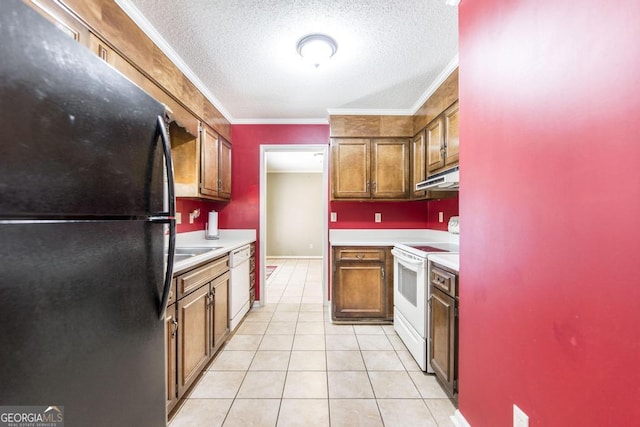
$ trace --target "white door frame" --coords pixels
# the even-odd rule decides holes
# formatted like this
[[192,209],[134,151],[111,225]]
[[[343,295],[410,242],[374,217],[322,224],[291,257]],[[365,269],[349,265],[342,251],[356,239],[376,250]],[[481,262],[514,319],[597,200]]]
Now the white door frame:
[[322,228],[323,232],[322,245],[323,252],[322,259],[322,281],[323,303],[326,307],[328,303],[327,291],[328,265],[328,214],[329,184],[328,165],[329,145],[319,144],[260,144],[260,202],[259,206],[260,210],[260,229],[259,238],[260,266],[259,270],[260,278],[260,298],[259,303],[261,306],[265,304],[266,290],[265,276],[266,258],[266,227],[267,191],[266,185],[267,181],[266,152],[323,152],[323,167],[322,190],[323,196],[322,207],[323,213]]

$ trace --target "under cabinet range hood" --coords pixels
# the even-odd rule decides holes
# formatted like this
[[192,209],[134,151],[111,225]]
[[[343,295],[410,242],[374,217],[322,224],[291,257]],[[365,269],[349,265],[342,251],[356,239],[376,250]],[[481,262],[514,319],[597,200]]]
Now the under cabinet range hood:
[[435,174],[427,179],[416,184],[416,191],[428,189],[432,191],[436,191],[440,190],[445,191],[454,191],[459,189],[459,166]]

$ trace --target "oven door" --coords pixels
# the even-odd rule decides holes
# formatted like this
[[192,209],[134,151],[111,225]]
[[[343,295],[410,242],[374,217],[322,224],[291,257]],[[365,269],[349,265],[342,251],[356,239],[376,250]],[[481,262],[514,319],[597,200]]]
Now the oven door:
[[422,338],[426,338],[427,326],[426,293],[427,263],[425,259],[414,257],[394,248],[391,252],[394,256],[394,306],[402,315],[407,322],[414,328],[416,333]]

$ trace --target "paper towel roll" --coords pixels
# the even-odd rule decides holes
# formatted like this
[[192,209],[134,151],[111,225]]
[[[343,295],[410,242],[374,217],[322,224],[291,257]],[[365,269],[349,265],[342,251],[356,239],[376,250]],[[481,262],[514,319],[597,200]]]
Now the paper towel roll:
[[206,230],[205,237],[209,239],[218,238],[218,212],[214,211],[209,212],[207,227]]

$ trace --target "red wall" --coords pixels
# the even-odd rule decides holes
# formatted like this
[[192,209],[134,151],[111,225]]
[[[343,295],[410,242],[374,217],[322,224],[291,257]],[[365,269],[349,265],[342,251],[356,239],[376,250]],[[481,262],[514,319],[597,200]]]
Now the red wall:
[[[428,228],[446,231],[449,218],[454,215],[458,215],[458,197],[450,199],[412,202],[371,202],[337,201],[330,202],[330,212],[336,212],[338,221],[334,223],[329,223],[330,229],[419,229]],[[382,222],[376,224],[373,215],[378,212],[382,214]],[[438,214],[442,210],[444,219],[442,223],[438,222]]]
[[[176,212],[181,212],[182,223],[177,225],[177,232],[180,233],[201,230],[205,230],[205,225],[208,221],[208,211],[219,211],[225,208],[226,203],[195,200],[184,198],[176,198]],[[194,219],[194,224],[189,224],[189,213],[195,211],[196,209],[200,209],[200,216]]]
[[[428,201],[427,224],[424,228],[446,231],[448,230],[448,222],[451,216],[459,216],[459,196],[452,198]],[[439,222],[439,212],[443,212],[443,222]]]
[[463,0],[459,6],[461,175],[460,214],[464,221],[461,237],[460,334],[460,385],[459,408],[472,427],[511,427],[514,402],[529,415],[531,426],[637,426],[640,419],[640,210],[640,88],[638,77],[640,66],[640,1],[614,3],[602,1]]
[[[330,222],[328,226],[332,229],[398,229],[425,228],[427,224],[427,202],[415,202],[411,203],[403,202],[335,201],[330,202],[330,211],[337,214],[337,222]],[[375,213],[381,213],[382,222],[375,224]]]
[[[219,224],[220,228],[243,229],[256,229],[258,238],[260,234],[259,226],[260,220],[259,202],[260,184],[260,145],[291,144],[329,144],[329,125],[232,125],[232,142],[233,146],[232,161],[232,201],[219,212]],[[260,283],[257,284],[256,298],[260,299]],[[259,252],[256,256],[256,269],[259,269]],[[260,251],[257,245],[256,252]]]

